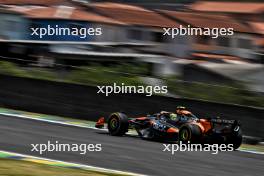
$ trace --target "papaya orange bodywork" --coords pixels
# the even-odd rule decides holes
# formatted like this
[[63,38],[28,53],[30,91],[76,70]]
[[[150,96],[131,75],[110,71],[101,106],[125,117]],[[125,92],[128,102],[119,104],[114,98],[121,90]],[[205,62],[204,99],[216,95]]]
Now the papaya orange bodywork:
[[166,131],[169,133],[178,133],[180,131],[178,129],[174,128],[170,128]]
[[96,123],[95,127],[98,128],[103,128],[104,127],[105,119],[106,118],[103,117],[99,118],[99,119]]
[[206,133],[207,132],[212,128],[211,123],[211,122],[206,119],[200,119],[199,122],[192,123],[198,125],[200,128],[202,133]]

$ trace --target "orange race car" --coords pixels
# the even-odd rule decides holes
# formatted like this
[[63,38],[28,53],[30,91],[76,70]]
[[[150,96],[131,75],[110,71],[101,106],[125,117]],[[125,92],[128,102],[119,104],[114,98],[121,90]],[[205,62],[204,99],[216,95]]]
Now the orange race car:
[[[218,143],[233,144],[233,149],[238,149],[242,142],[242,133],[240,125],[237,120],[228,120],[217,118],[199,118],[189,111],[184,107],[181,106],[176,108],[176,112],[169,112],[163,111],[159,113],[145,116],[146,117],[129,118],[123,113],[119,113],[121,112],[111,114],[107,121],[107,127],[110,134],[114,136],[121,136],[125,134],[130,129],[135,129],[140,137],[147,139],[159,139],[163,140],[174,141],[178,140],[184,143],[190,142],[191,143]],[[96,124],[96,128],[104,128],[105,118],[100,118]]]

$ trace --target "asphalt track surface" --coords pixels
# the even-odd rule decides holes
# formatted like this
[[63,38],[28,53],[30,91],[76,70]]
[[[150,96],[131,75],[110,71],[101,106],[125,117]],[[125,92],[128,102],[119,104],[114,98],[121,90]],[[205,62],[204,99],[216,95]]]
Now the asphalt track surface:
[[[54,124],[43,122],[25,119],[4,116],[0,116],[0,150],[2,150],[24,154],[77,163],[101,167],[150,175],[167,176],[184,176],[189,175],[218,176],[263,176],[264,172],[264,155],[253,154],[236,151],[234,152],[222,152],[216,155],[206,152],[176,152],[175,156],[167,152],[161,152],[164,148],[161,142],[144,141],[139,138],[130,136],[122,137],[113,137],[102,131]],[[52,152],[42,155],[31,151],[31,144],[43,143],[46,144],[48,140],[56,142],[56,140],[62,143],[74,143],[81,144],[98,143],[102,144],[102,152],[90,152],[85,155],[81,155],[76,152]]]

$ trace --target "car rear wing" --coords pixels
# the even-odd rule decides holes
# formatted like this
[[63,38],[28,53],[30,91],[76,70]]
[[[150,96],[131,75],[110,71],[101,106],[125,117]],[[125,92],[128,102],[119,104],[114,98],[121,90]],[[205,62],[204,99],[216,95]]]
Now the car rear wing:
[[230,128],[235,130],[235,131],[240,129],[241,125],[240,121],[236,120],[219,119],[218,118],[216,119],[211,119],[212,126],[215,127],[215,125],[218,125],[216,124],[223,126],[223,125],[227,125],[231,127]]
[[239,122],[237,120],[233,120],[221,119],[211,119],[212,124],[213,123],[222,124],[234,124]]

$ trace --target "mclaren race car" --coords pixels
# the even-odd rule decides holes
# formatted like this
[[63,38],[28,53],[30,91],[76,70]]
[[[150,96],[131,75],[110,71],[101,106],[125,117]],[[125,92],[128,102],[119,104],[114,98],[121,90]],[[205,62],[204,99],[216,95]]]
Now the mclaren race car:
[[184,107],[177,107],[176,112],[169,112],[163,111],[159,113],[143,117],[129,118],[123,113],[118,112],[111,114],[107,120],[103,117],[98,120],[96,124],[96,128],[104,128],[104,124],[107,123],[107,127],[110,135],[117,136],[122,136],[126,134],[129,129],[134,129],[141,138],[146,139],[157,140],[176,141],[180,141],[183,143],[191,142],[189,143],[216,143],[233,144],[233,149],[238,149],[242,142],[242,132],[240,124],[237,120],[228,120],[217,118],[199,118],[189,111]]

